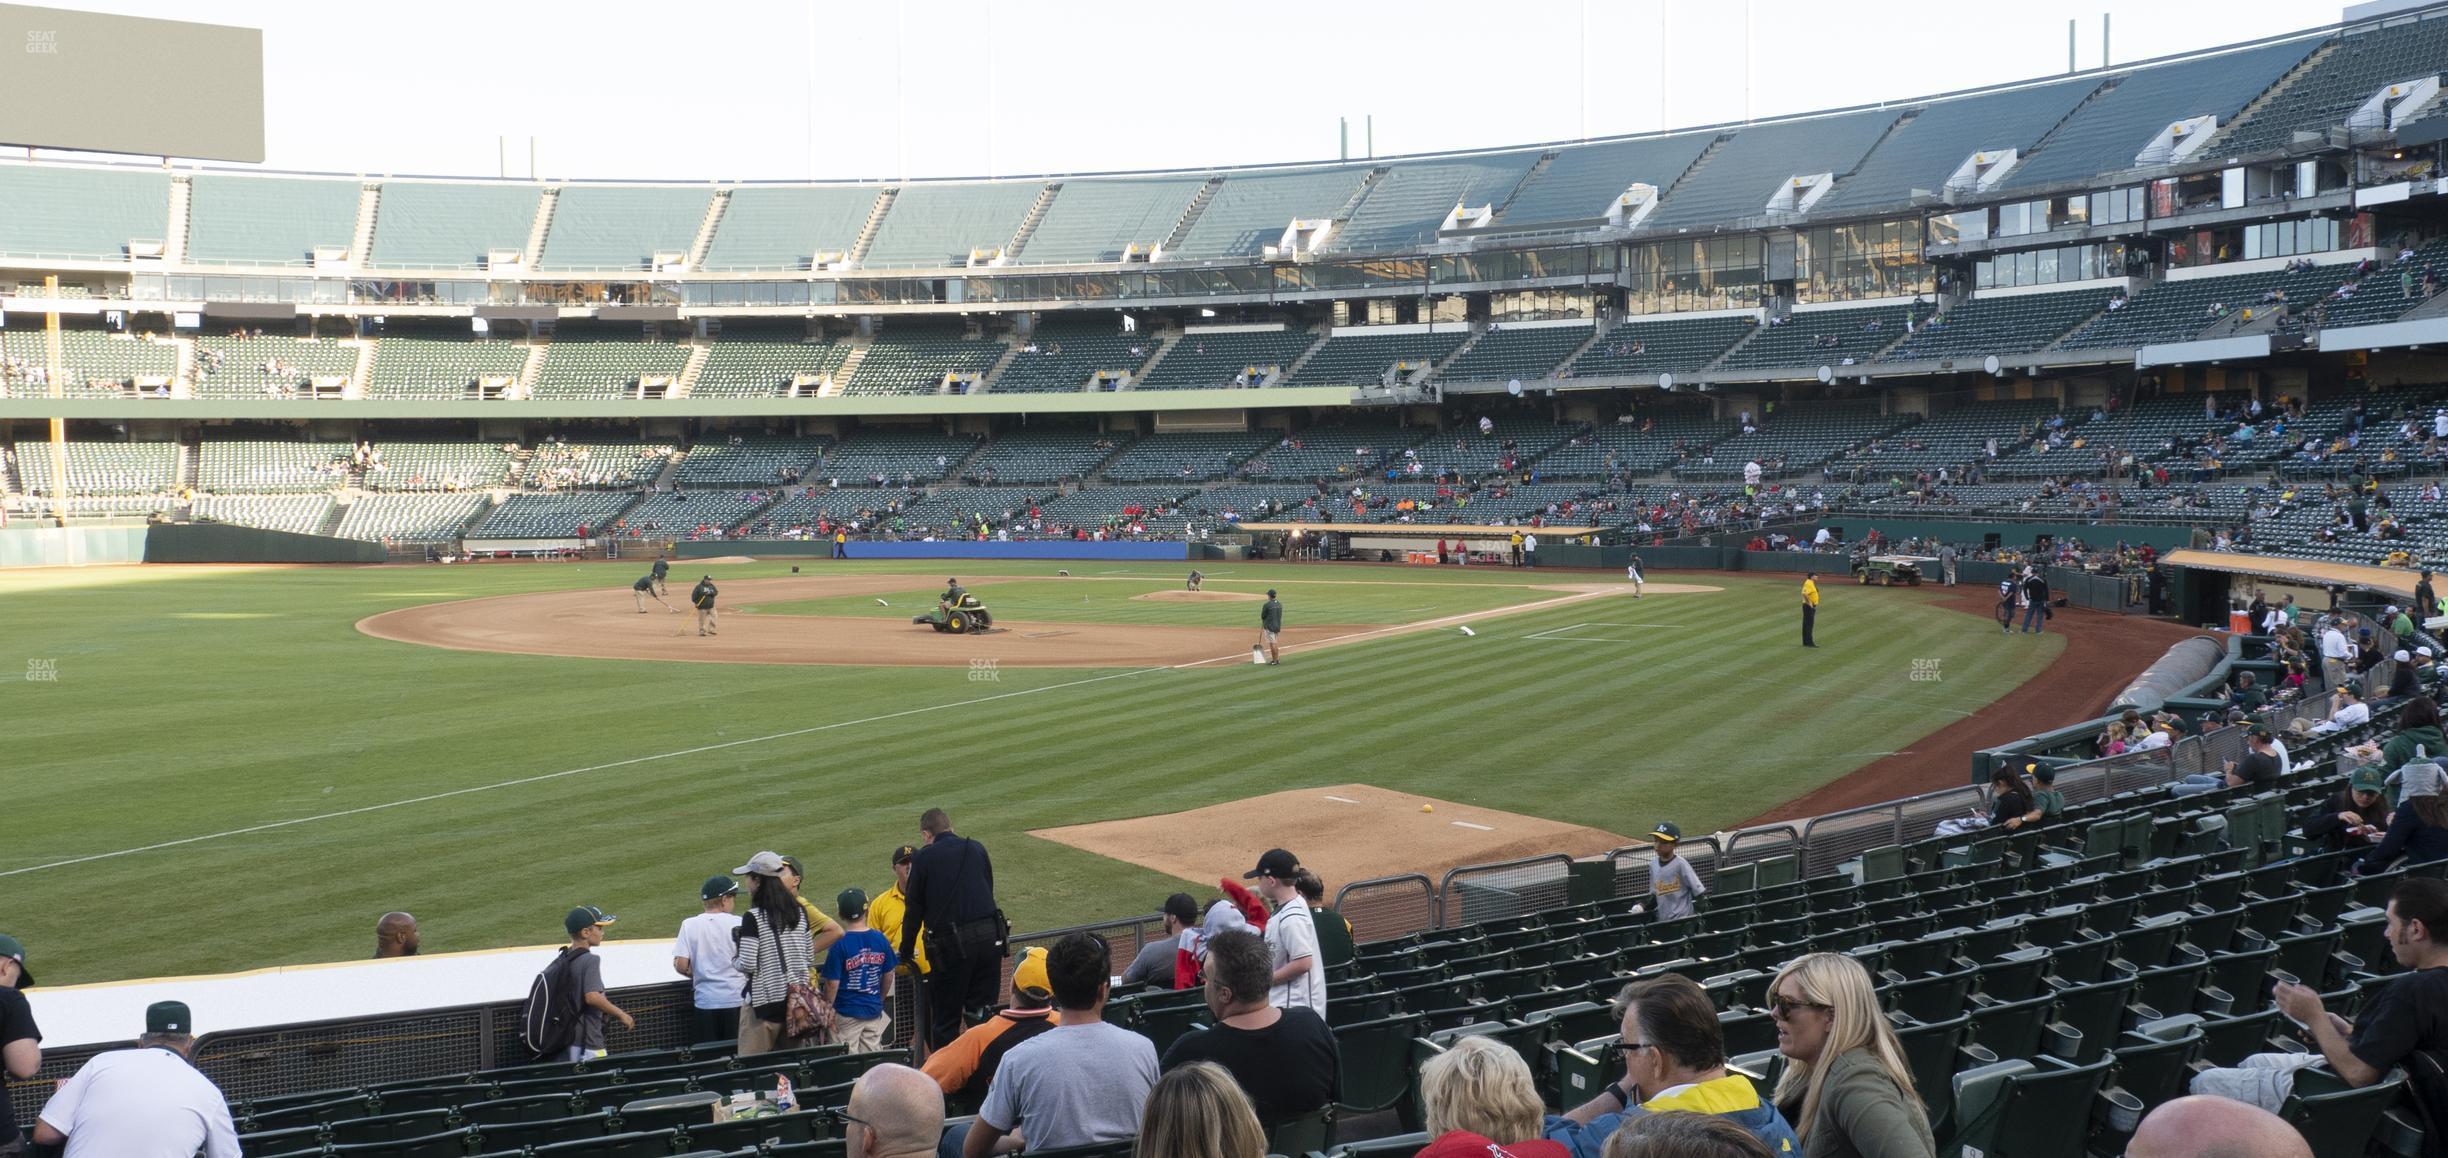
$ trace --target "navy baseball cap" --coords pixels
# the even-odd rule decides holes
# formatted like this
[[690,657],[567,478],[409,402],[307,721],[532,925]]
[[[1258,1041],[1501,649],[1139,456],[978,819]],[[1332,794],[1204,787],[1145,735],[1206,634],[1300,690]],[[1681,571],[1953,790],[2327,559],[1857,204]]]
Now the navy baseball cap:
[[188,1035],[193,1033],[193,1023],[190,1009],[185,1003],[176,1001],[155,1002],[146,1009],[146,1034],[171,1034]]
[[914,860],[917,850],[915,846],[906,844],[897,847],[893,853],[890,862],[894,867],[910,863]]
[[1268,877],[1288,882],[1298,870],[1298,859],[1289,851],[1278,848],[1269,850],[1262,855],[1255,869],[1243,874],[1243,880],[1262,877]]

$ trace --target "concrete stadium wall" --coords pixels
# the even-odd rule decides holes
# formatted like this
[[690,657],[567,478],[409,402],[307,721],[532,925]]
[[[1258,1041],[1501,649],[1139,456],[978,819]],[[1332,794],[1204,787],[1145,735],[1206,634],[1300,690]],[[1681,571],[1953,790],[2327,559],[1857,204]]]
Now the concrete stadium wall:
[[166,524],[150,527],[143,544],[143,563],[382,563],[387,556],[379,543],[220,524]]
[[[1036,541],[853,541],[846,546],[852,559],[1028,559],[1061,560],[1183,561],[1190,557],[1190,545],[1183,542],[1079,542],[1064,540]],[[713,558],[747,554],[766,558],[829,557],[833,548],[830,541],[707,542],[674,542],[675,556],[682,559]]]
[[141,524],[122,525],[9,528],[0,530],[0,567],[36,567],[143,563],[148,527]]

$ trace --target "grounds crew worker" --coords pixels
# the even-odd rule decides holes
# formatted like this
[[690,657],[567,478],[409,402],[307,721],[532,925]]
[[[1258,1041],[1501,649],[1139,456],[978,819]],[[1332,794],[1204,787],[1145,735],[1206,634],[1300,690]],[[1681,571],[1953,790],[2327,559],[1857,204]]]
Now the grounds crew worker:
[[1280,658],[1278,643],[1278,635],[1282,627],[1283,609],[1275,589],[1268,589],[1266,601],[1261,608],[1262,643],[1268,655],[1268,664],[1280,665]]
[[920,819],[921,845],[911,862],[906,890],[907,906],[896,947],[904,959],[913,959],[923,934],[928,965],[921,987],[928,1044],[940,1048],[962,1033],[964,1013],[982,1021],[996,1002],[1008,932],[994,897],[991,861],[982,843],[955,834],[943,809],[927,809]]
[[947,609],[959,607],[966,590],[960,586],[956,578],[948,577],[946,590],[938,597],[942,604]]
[[658,558],[653,561],[651,568],[651,577],[653,581],[655,593],[661,595],[668,593],[667,582],[669,567],[668,559]]
[[1813,637],[1816,613],[1819,606],[1819,592],[1815,582],[1816,572],[1807,572],[1802,588],[1802,646],[1815,648]]
[[690,601],[697,611],[698,634],[702,636],[716,634],[716,600],[718,591],[709,573],[691,590]]

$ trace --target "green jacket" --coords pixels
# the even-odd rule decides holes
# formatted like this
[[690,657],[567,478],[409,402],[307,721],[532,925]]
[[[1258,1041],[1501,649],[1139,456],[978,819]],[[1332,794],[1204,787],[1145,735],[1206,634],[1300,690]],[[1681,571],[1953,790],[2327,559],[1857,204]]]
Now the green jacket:
[[1778,1107],[1804,1134],[1804,1158],[1934,1158],[1936,1149],[1925,1107],[1912,1092],[1900,1089],[1867,1050],[1858,1050],[1839,1055],[1830,1061],[1815,1119],[1805,1127],[1799,1119],[1800,1098]]
[[[2394,772],[2413,759],[2415,749],[2421,746],[2427,758],[2448,765],[2448,739],[2438,727],[2425,725],[2399,731],[2385,742],[2382,748],[2380,764],[2384,771]],[[2395,808],[2397,804],[2395,786],[2388,791],[2390,808]]]

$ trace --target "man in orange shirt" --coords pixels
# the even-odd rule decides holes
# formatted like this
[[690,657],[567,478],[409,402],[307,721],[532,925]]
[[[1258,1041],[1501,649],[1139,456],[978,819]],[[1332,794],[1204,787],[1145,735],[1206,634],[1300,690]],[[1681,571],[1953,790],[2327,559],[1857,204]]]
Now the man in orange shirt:
[[928,1056],[922,1070],[940,1085],[948,1102],[972,1109],[983,1101],[1004,1055],[1014,1046],[1060,1024],[1060,1013],[1051,1008],[1052,994],[1046,970],[1047,949],[1036,945],[1022,952],[1012,976],[1013,1005],[969,1029]]

